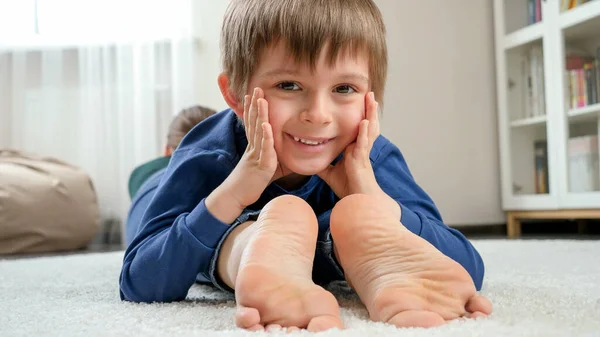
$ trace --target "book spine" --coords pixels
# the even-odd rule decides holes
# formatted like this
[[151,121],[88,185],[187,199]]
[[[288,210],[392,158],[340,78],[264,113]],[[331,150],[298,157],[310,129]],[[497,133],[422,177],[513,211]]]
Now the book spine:
[[548,193],[549,189],[548,169],[547,162],[547,141],[537,141],[534,143],[535,163],[535,177],[536,193],[541,194]]
[[577,70],[570,70],[570,78],[572,91],[571,92],[571,109],[574,109],[578,107],[578,98],[579,96],[577,76]]
[[522,105],[522,109],[519,118],[524,119],[530,117],[531,105],[531,90],[530,92],[531,84],[529,74],[529,59],[526,53],[522,53],[521,56],[521,85]]
[[581,76],[582,95],[582,106],[584,107],[588,105],[588,87],[585,74],[585,68],[580,70]]
[[591,104],[595,104],[598,103],[597,90],[597,82],[596,75],[597,71],[596,70],[597,66],[595,61],[593,61],[590,65],[590,88]]
[[585,77],[583,71],[583,69],[579,69],[575,72],[577,72],[577,90],[578,94],[577,103],[577,107],[580,108],[585,106],[586,95],[585,88]]
[[544,68],[544,64],[543,51],[540,47],[538,50],[538,67],[537,71],[539,87],[539,102],[538,106],[540,115],[546,115],[545,102],[545,89]]
[[528,23],[531,24],[535,23],[535,0],[528,0]]
[[573,89],[572,86],[571,80],[570,73],[568,70],[564,70],[563,74],[564,90],[564,110],[566,111],[570,110],[571,106],[571,94]]
[[589,63],[584,66],[585,87],[585,95],[586,93],[585,104],[587,106],[593,104],[592,86],[591,83],[591,73],[592,69]]
[[596,50],[596,58],[595,62],[596,66],[596,86],[597,94],[596,92],[597,102],[595,103],[600,103],[600,45]]
[[530,50],[530,56],[531,60],[530,67],[530,75],[532,82],[532,117],[540,115],[539,104],[539,96],[540,86],[539,79],[537,73],[539,59],[535,48],[530,49]]

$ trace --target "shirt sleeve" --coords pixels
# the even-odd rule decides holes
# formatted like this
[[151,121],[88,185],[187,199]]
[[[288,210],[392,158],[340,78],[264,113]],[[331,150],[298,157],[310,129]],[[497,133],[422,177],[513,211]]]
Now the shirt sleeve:
[[[401,208],[401,222],[408,230],[428,241],[440,251],[460,264],[465,268],[472,278],[477,290],[481,290],[484,274],[484,266],[481,256],[470,242],[458,230],[451,228],[444,223],[439,211],[433,201],[415,181],[401,152],[394,144],[387,140],[376,157],[372,159],[373,167],[376,178],[381,188],[391,197],[398,202]],[[376,142],[384,142],[381,136]]]
[[229,226],[214,217],[206,208],[205,199],[226,177],[233,169],[231,163],[222,155],[213,152],[175,151],[154,195],[139,219],[132,219],[128,221],[141,221],[138,225],[140,230],[126,250],[120,277],[120,296],[122,300],[138,302],[166,302],[183,300],[198,277],[210,281],[209,271],[211,260],[221,236],[228,230]]

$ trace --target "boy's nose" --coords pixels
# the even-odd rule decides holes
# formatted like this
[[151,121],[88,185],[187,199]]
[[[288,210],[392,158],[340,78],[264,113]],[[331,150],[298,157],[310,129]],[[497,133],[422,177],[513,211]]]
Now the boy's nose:
[[310,106],[305,109],[302,114],[302,120],[309,123],[319,125],[324,124],[328,124],[332,122],[332,116],[331,109],[325,98],[315,97],[311,102]]

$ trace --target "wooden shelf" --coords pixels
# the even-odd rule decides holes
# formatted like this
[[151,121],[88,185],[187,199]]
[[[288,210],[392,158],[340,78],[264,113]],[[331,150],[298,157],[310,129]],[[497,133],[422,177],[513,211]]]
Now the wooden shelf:
[[507,50],[523,46],[538,40],[542,39],[544,32],[544,22],[542,21],[518,30],[509,34],[504,37],[504,46],[505,50]]
[[583,221],[590,219],[600,219],[600,209],[597,207],[590,209],[571,209],[549,210],[525,211],[507,211],[507,234],[509,238],[517,238],[521,236],[521,220],[536,219],[552,220],[563,219],[571,220],[571,219]]

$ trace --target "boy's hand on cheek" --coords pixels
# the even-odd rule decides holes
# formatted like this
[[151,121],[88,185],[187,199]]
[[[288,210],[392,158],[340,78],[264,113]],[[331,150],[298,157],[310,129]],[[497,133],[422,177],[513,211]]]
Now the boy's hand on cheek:
[[227,179],[227,190],[230,194],[239,204],[242,209],[252,204],[258,200],[265,189],[271,182],[281,177],[282,173],[277,159],[277,155],[275,151],[273,134],[269,120],[268,102],[264,98],[264,92],[259,88],[255,89],[252,97],[246,95],[244,102],[244,114],[243,116],[248,145],[241,159],[233,171]]
[[369,156],[372,146],[379,133],[379,128],[377,118],[377,103],[370,92],[366,97],[366,118],[359,123],[359,132],[356,140],[348,145],[345,150],[342,159],[334,166],[330,165],[323,171],[318,174],[333,190],[336,195],[340,198],[356,193],[367,194],[373,194],[379,188],[374,175]]
[[331,165],[318,174],[332,189],[337,196],[341,199],[352,194],[364,194],[379,197],[385,204],[389,205],[388,209],[394,213],[399,220],[402,212],[398,203],[390,197],[381,189],[376,180],[370,159],[370,154],[373,144],[379,135],[380,131],[378,117],[378,102],[375,101],[372,91],[365,97],[366,113],[366,118],[359,123],[359,132],[356,141],[348,145],[344,152],[343,158],[334,166]]
[[380,131],[378,117],[378,103],[375,101],[373,93],[369,93],[365,98],[366,112],[366,119],[362,120],[359,125],[359,132],[356,141],[348,145],[344,152],[343,158],[334,166],[330,166],[318,174],[332,189],[340,199],[352,194],[365,194],[380,197],[386,202],[390,202],[390,206],[399,217],[400,208],[398,204],[386,194],[379,186],[376,180],[370,160],[370,154],[373,144],[379,135]]

